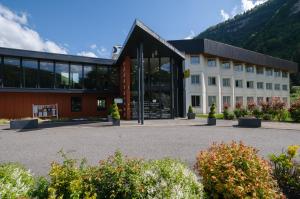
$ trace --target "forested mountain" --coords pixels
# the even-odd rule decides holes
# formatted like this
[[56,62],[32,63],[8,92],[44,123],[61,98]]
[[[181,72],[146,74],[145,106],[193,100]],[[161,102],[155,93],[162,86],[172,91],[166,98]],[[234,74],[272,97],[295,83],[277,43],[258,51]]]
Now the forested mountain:
[[[244,48],[267,54],[296,62],[300,65],[300,0],[270,0],[265,3],[245,13],[238,15],[233,18],[210,28],[199,34],[195,39],[200,38],[206,38],[230,44]],[[300,85],[300,75],[294,75],[292,78],[292,84]]]

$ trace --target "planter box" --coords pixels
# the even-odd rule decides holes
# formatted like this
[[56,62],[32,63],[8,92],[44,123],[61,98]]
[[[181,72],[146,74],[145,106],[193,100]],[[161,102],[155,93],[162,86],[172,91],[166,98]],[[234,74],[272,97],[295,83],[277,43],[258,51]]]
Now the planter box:
[[208,118],[207,121],[207,125],[212,125],[210,126],[215,125],[216,125],[216,118]]
[[195,119],[196,114],[194,113],[188,113],[187,115],[188,119]]
[[239,118],[238,121],[238,126],[243,127],[257,128],[261,127],[261,119],[253,118]]
[[113,120],[111,115],[108,115],[107,117],[107,121],[109,122],[113,122],[111,121]]
[[115,126],[120,126],[120,120],[118,120],[112,119],[112,125]]
[[38,119],[29,119],[27,120],[14,120],[10,121],[10,129],[31,129],[38,128]]

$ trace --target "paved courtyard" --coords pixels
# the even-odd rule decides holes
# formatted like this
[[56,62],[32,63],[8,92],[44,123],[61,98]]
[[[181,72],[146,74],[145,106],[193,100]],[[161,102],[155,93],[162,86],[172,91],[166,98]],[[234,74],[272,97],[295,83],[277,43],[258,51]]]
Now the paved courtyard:
[[148,159],[154,159],[166,157],[181,159],[191,166],[195,163],[195,157],[198,151],[207,148],[211,143],[223,141],[227,142],[233,140],[237,141],[242,140],[247,144],[257,147],[260,151],[259,153],[265,157],[272,152],[280,152],[287,146],[293,144],[300,144],[300,124],[289,124],[268,122],[263,124],[263,128],[255,129],[234,127],[237,121],[218,121],[218,125],[214,127],[210,126],[205,126],[205,119],[190,120],[177,119],[175,120],[154,120],[146,121],[144,126],[138,126],[135,121],[123,122],[121,127],[111,127],[104,123],[89,123],[56,125],[44,125],[43,128],[31,131],[17,131],[9,130],[7,125],[0,126],[0,162],[21,162],[37,174],[42,175],[46,175],[53,160],[62,161],[57,152],[62,149],[72,157],[79,158],[86,157],[90,164],[94,164],[112,154],[119,149],[125,154],[130,156]]

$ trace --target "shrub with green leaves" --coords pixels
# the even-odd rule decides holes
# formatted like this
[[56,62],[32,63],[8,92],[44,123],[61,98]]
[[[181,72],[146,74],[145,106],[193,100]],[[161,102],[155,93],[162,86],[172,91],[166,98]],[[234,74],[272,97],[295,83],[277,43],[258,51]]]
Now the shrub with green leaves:
[[1,164],[0,167],[0,198],[6,198],[10,199],[11,198],[25,198],[29,197],[34,185],[34,180],[33,176],[29,170],[27,170],[21,165],[13,163],[10,163],[6,164]]
[[212,198],[278,198],[282,197],[276,182],[271,175],[271,168],[268,162],[258,156],[258,151],[251,147],[247,146],[242,143],[231,142],[229,145],[224,143],[218,144],[214,143],[208,150],[201,151],[198,155],[195,167],[201,177],[204,188],[208,195]]
[[300,99],[297,100],[291,104],[290,109],[289,108],[290,115],[293,120],[297,122],[300,122]]
[[188,109],[188,113],[192,114],[193,113],[193,109],[191,105],[190,105]]
[[274,154],[270,155],[270,159],[272,163],[273,169],[273,174],[284,194],[289,198],[300,198],[300,163],[296,161],[296,159],[298,154],[297,152],[300,147],[300,146],[296,145],[292,145],[294,146],[289,146],[287,151],[278,155]]
[[161,160],[156,160],[147,162],[143,168],[142,179],[145,191],[145,198],[167,198],[171,199],[175,198],[182,199],[199,199],[204,198],[203,185],[199,183],[196,175],[186,166],[182,163],[178,161],[169,159],[165,159]]
[[213,103],[210,108],[210,111],[208,115],[208,118],[216,118],[215,114],[216,114],[215,108],[216,110],[216,105]]
[[120,115],[118,107],[116,103],[113,103],[112,108],[112,118],[116,120],[120,120]]

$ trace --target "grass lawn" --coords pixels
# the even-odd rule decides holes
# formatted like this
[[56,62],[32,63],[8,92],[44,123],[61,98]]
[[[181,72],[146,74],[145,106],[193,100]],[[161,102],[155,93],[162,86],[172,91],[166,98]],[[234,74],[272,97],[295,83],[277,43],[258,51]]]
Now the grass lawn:
[[9,120],[5,119],[0,119],[0,125],[8,124],[9,122]]

